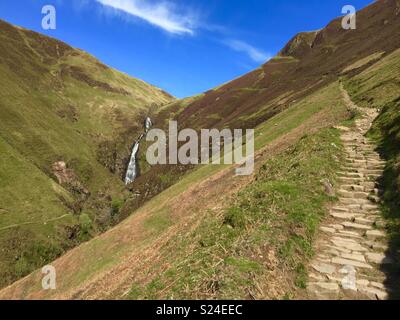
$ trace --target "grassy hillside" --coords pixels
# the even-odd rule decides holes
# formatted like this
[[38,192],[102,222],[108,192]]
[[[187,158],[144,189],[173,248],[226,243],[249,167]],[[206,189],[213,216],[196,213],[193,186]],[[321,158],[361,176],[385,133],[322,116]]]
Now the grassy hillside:
[[[113,224],[112,202],[123,199],[125,190],[120,177],[123,173],[132,143],[141,129],[143,117],[157,107],[174,99],[159,89],[109,68],[87,54],[58,41],[0,21],[0,178],[0,287],[30,272],[45,262],[56,257],[66,249],[87,238],[98,229]],[[54,164],[58,161],[65,161],[70,179],[61,183],[54,172]],[[79,222],[82,216],[91,222],[92,227],[83,234]]]

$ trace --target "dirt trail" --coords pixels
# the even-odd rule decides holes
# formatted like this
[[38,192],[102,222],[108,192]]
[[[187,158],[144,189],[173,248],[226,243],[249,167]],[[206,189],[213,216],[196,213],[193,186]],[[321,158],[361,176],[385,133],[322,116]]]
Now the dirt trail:
[[45,224],[57,221],[70,216],[70,214],[64,214],[62,216],[47,220],[43,221],[37,221],[25,222],[11,225],[0,228],[0,231],[2,231],[10,229],[15,228],[26,225],[39,224]]
[[354,104],[346,91],[342,87],[343,97],[348,107],[356,110],[362,114],[361,118],[356,120],[354,128],[337,127],[342,131],[341,138],[346,150],[346,160],[341,170],[338,174],[340,178],[339,201],[330,211],[330,216],[323,224],[320,229],[322,233],[316,244],[316,256],[310,266],[309,281],[307,289],[310,299],[377,299],[381,300],[390,298],[390,290],[385,272],[385,265],[394,264],[394,259],[388,254],[388,241],[387,236],[383,230],[384,224],[379,205],[379,196],[381,191],[377,182],[383,173],[385,163],[375,150],[375,145],[364,136],[371,127],[373,121],[378,115],[378,110],[359,108]]

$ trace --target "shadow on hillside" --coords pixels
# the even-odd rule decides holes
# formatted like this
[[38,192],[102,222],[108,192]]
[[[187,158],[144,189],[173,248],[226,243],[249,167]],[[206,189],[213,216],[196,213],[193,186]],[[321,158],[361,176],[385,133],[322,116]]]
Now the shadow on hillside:
[[381,271],[385,273],[386,279],[384,283],[389,295],[389,299],[394,300],[400,300],[400,206],[392,199],[388,198],[388,193],[392,195],[393,189],[393,179],[397,177],[393,174],[393,169],[390,164],[385,170],[384,174],[379,183],[384,190],[390,190],[390,191],[382,195],[383,201],[383,208],[382,212],[387,224],[386,230],[389,236],[388,248],[385,253],[385,255],[389,261],[393,263],[385,263],[381,265]]
[[378,150],[382,156],[388,160],[388,163],[383,174],[382,178],[378,181],[381,189],[385,191],[381,193],[382,205],[382,211],[386,224],[386,228],[389,238],[388,248],[385,254],[388,260],[392,260],[394,263],[386,263],[381,265],[381,269],[386,275],[385,285],[389,294],[389,299],[396,300],[400,300],[400,192],[398,182],[397,182],[400,177],[400,172],[399,159],[396,152],[392,152],[388,153],[388,150],[393,150],[393,145],[388,145],[388,140],[383,142]]
[[386,167],[382,177],[378,182],[382,192],[380,196],[382,203],[381,208],[386,224],[386,230],[389,237],[388,249],[385,253],[386,257],[393,260],[393,263],[388,263],[382,264],[381,269],[386,275],[385,285],[389,293],[389,299],[400,300],[400,96],[384,106],[378,118],[374,121],[373,126],[368,134],[373,139],[377,142],[378,146],[377,150],[383,159],[387,161]]

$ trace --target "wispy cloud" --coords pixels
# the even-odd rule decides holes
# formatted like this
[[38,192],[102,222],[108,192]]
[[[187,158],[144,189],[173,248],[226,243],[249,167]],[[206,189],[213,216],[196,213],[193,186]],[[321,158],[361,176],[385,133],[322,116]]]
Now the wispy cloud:
[[133,0],[95,0],[105,6],[111,7],[143,20],[168,32],[174,34],[194,34],[195,24],[196,19],[190,14],[186,12],[185,13],[179,12],[177,6],[169,2],[163,0],[159,1]]
[[262,63],[267,61],[267,60],[271,59],[271,55],[268,54],[259,49],[258,49],[243,41],[233,39],[229,39],[222,42],[226,45],[232,49],[236,51],[241,52],[246,54],[254,61],[258,63]]

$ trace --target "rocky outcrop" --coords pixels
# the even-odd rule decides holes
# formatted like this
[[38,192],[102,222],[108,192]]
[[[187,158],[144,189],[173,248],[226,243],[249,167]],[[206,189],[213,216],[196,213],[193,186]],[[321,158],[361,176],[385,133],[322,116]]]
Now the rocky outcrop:
[[299,57],[303,57],[306,53],[310,51],[312,47],[317,35],[319,31],[314,31],[310,32],[303,32],[298,34],[288,42],[286,46],[280,51],[278,55],[284,57],[289,57],[289,56],[298,58]]
[[85,199],[91,194],[82,184],[79,180],[73,169],[68,168],[64,161],[58,161],[52,164],[52,171],[54,175],[57,179],[59,184],[66,187],[70,191],[75,195],[79,195],[81,199]]

